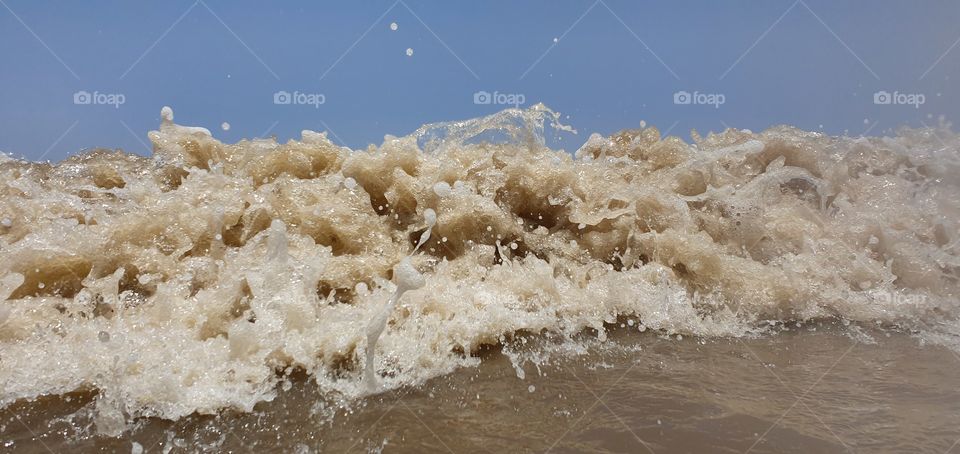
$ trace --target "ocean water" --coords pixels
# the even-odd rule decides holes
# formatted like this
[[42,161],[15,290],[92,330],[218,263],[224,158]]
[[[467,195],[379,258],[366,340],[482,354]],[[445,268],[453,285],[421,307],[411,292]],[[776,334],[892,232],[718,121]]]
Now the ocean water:
[[251,448],[474,451],[486,449],[641,450],[771,450],[840,451],[851,448],[948,450],[956,439],[960,400],[955,384],[960,348],[960,142],[947,123],[929,129],[902,129],[893,137],[834,137],[781,125],[759,133],[732,129],[686,142],[649,127],[608,136],[590,135],[576,152],[551,150],[543,137],[553,130],[572,131],[554,111],[540,105],[475,119],[434,124],[359,151],[337,146],[322,133],[304,130],[301,140],[281,144],[268,138],[223,144],[202,128],[179,126],[166,107],[149,158],[101,149],[54,164],[26,162],[0,155],[0,424],[4,449],[207,450]]

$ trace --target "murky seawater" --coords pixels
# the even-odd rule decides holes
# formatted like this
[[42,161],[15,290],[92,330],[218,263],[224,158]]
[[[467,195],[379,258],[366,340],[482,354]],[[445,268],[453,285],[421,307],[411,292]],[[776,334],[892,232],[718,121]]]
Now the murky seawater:
[[177,125],[165,107],[150,158],[100,149],[55,164],[20,161],[0,154],[0,435],[4,450],[200,451],[248,450],[543,451],[942,451],[960,439],[957,382],[960,359],[960,139],[947,125],[898,131],[896,137],[833,137],[783,126],[758,133],[732,129],[687,143],[646,126],[605,137],[593,133],[575,153],[549,149],[543,140],[546,125],[566,131],[559,114],[539,105],[471,120],[434,124],[361,151],[337,146],[320,133],[304,131],[300,140],[281,144],[269,138],[223,144],[202,128]]
[[769,336],[741,339],[684,339],[628,330],[614,330],[606,343],[591,342],[583,352],[556,354],[538,366],[526,362],[521,380],[510,358],[500,351],[486,351],[480,367],[463,369],[416,387],[406,387],[342,407],[319,393],[317,386],[299,374],[273,402],[260,403],[252,413],[225,412],[217,416],[192,416],[177,421],[143,420],[120,438],[97,436],[92,429],[91,395],[74,395],[70,403],[59,397],[13,406],[0,413],[4,449],[22,452],[66,451],[129,452],[136,442],[147,452],[372,452],[552,452],[947,452],[960,438],[960,358],[942,347],[925,345],[907,334],[849,330],[816,324]]

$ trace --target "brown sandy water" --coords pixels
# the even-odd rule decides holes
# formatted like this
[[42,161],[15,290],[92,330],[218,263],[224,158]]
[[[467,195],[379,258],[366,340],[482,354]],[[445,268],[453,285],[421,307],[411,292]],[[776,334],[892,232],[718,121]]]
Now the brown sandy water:
[[[463,369],[416,387],[405,387],[343,406],[319,394],[317,386],[300,374],[271,402],[260,403],[252,413],[224,412],[215,416],[192,416],[175,421],[142,420],[120,438],[97,436],[92,428],[92,397],[77,394],[70,403],[59,397],[14,405],[0,413],[3,449],[18,452],[130,452],[135,441],[147,452],[355,452],[657,452],[948,452],[960,438],[960,358],[942,346],[924,345],[908,334],[844,329],[815,323],[771,336],[739,339],[705,339],[672,337],[623,329],[612,331],[607,343],[586,340],[583,352],[557,353],[539,364],[525,363],[525,379],[519,379],[510,358],[498,350],[486,351],[480,367]],[[540,346],[527,349],[529,353],[545,350]]]
[[361,151],[335,145],[321,133],[304,130],[300,141],[259,139],[222,144],[203,128],[178,126],[166,107],[159,130],[147,134],[155,147],[150,157],[100,149],[53,164],[21,161],[0,154],[0,389],[4,450],[175,448],[182,451],[263,449],[530,450],[713,451],[949,450],[957,437],[956,373],[960,346],[960,138],[943,123],[936,128],[904,129],[892,137],[832,137],[782,125],[759,133],[731,129],[687,142],[649,127],[590,137],[574,154],[545,146],[545,127],[566,130],[556,113],[541,105],[470,120],[429,125]]

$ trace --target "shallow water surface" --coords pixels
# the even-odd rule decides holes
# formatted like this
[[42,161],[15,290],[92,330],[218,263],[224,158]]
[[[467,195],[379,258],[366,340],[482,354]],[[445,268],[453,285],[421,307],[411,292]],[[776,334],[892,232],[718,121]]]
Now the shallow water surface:
[[[606,343],[593,342],[581,352],[558,352],[536,364],[519,359],[526,354],[543,355],[542,345],[520,352],[487,351],[480,367],[463,369],[417,387],[406,387],[344,406],[318,394],[317,387],[302,376],[294,376],[291,387],[249,413],[226,412],[216,416],[191,416],[178,421],[144,420],[118,439],[98,436],[90,429],[92,396],[77,396],[69,403],[58,397],[12,407],[0,414],[5,449],[33,452],[72,450],[102,452],[130,450],[136,441],[147,452],[250,451],[319,452],[501,452],[505,451],[612,452],[947,452],[960,438],[960,392],[956,388],[960,359],[944,347],[920,344],[916,338],[900,333],[850,331],[826,326],[806,326],[772,336],[743,339],[681,339],[626,329],[614,331]],[[525,379],[520,379],[513,363],[523,366]]]

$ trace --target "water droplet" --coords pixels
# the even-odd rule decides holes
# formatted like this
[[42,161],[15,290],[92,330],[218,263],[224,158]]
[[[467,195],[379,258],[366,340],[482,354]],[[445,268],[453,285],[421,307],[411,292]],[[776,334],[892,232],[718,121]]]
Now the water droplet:
[[414,52],[412,48],[407,48],[406,50],[406,54],[408,57],[412,56]]
[[452,189],[448,183],[444,182],[438,182],[433,186],[433,190],[435,194],[439,197],[445,197],[451,195]]

